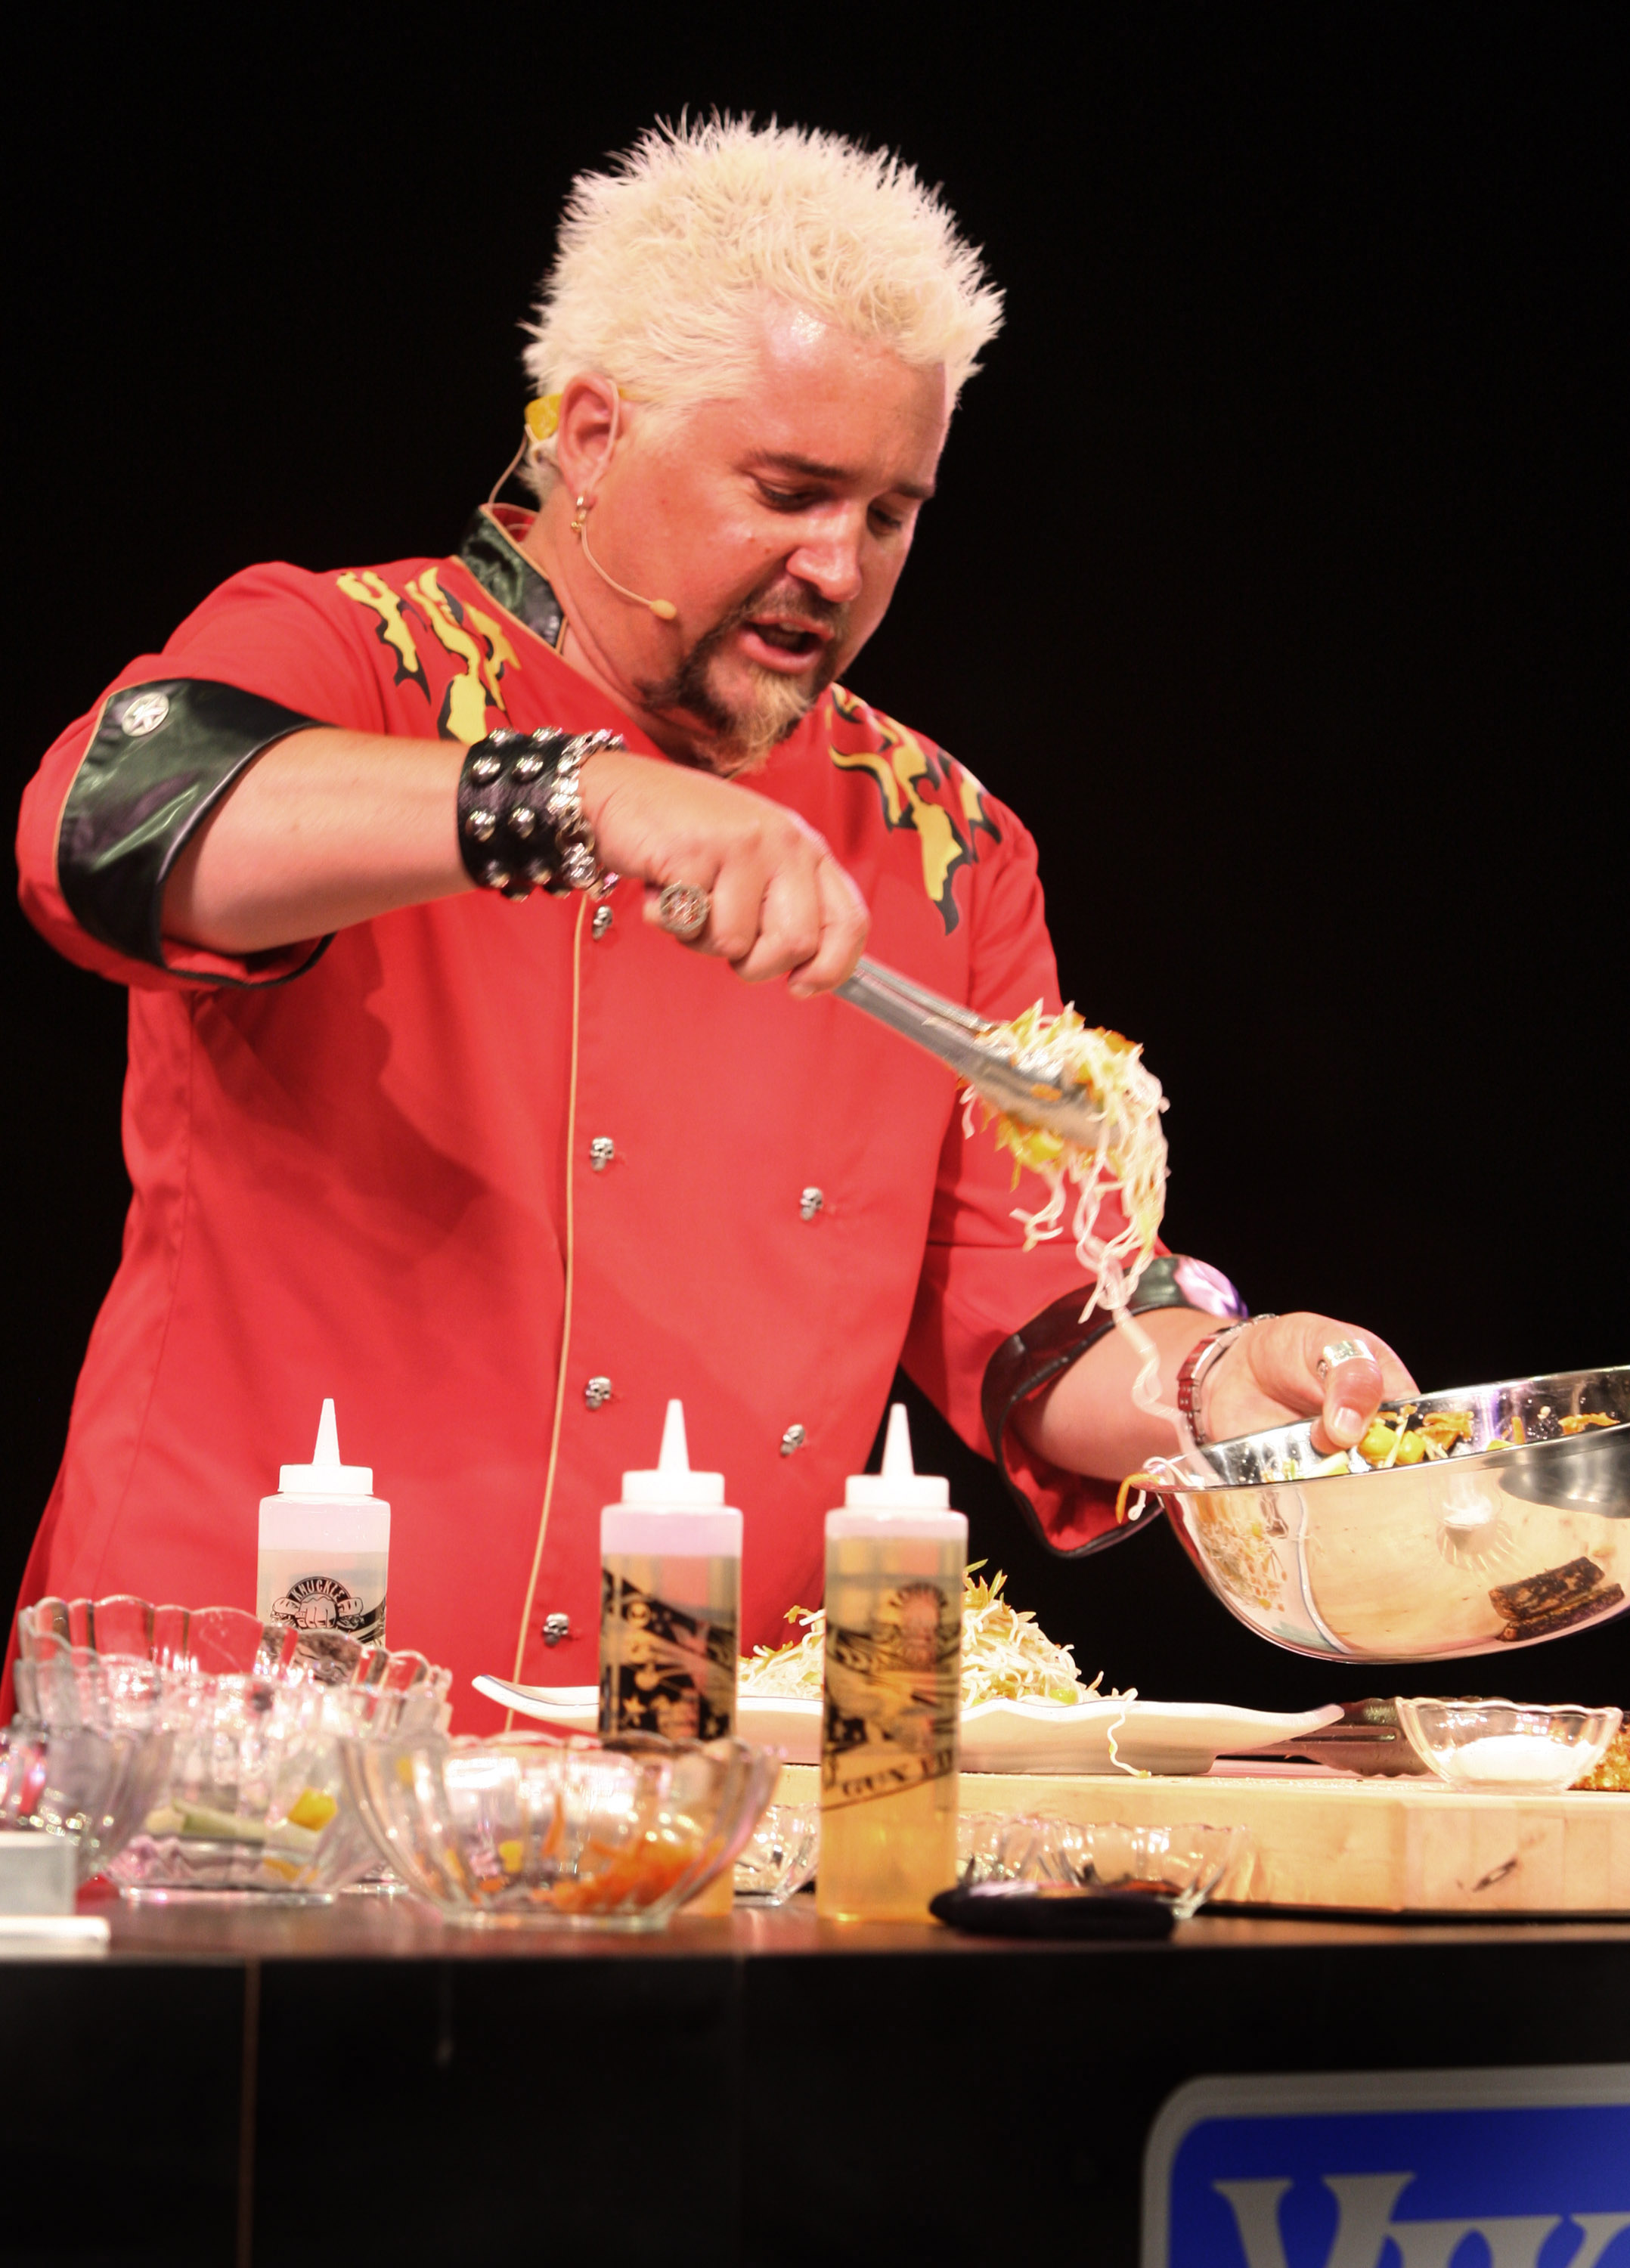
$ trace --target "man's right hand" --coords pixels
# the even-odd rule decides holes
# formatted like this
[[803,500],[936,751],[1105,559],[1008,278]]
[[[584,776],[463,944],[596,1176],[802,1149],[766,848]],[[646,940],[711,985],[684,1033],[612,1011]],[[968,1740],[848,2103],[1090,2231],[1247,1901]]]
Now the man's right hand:
[[603,750],[585,762],[580,777],[582,811],[594,829],[602,865],[647,882],[646,918],[654,922],[659,889],[674,881],[699,886],[711,895],[710,920],[693,948],[725,958],[745,981],[758,982],[786,975],[792,993],[803,998],[828,990],[851,975],[866,943],[869,917],[859,889],[819,834],[800,817],[750,789],[702,771],[620,750]]

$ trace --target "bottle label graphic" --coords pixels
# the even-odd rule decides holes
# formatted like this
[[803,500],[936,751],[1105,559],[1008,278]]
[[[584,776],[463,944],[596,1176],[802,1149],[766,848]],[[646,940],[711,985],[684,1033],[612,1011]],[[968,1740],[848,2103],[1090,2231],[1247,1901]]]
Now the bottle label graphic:
[[338,1577],[313,1572],[301,1576],[291,1584],[287,1592],[273,1600],[269,1618],[274,1621],[292,1624],[301,1630],[336,1629],[366,1645],[383,1641],[386,1602],[383,1598],[372,1609]]
[[843,1584],[848,1612],[843,1623],[828,1622],[825,1647],[822,1801],[825,1808],[869,1802],[946,1777],[956,1770],[960,1699],[961,1588],[926,1576],[880,1587],[864,1619],[854,1615],[856,1583],[852,1577]]
[[612,1563],[602,1567],[600,1727],[601,1734],[651,1733],[672,1739],[708,1740],[731,1734],[734,1730],[739,1613],[734,1609],[679,1607],[656,1595]]

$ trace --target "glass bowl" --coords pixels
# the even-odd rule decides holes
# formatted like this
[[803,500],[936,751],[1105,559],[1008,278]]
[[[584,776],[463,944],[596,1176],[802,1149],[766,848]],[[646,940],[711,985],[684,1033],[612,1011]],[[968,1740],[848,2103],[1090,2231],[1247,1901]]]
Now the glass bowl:
[[1398,1717],[1412,1746],[1431,1771],[1456,1790],[1538,1793],[1560,1793],[1594,1770],[1614,1740],[1623,1718],[1618,1709],[1514,1704],[1501,1699],[1461,1700],[1398,1697]]
[[985,1880],[1063,1884],[1073,1888],[1115,1893],[1144,1892],[1169,1906],[1178,1919],[1189,1919],[1213,1892],[1248,1844],[1244,1829],[1192,1822],[1166,1826],[1073,1822],[1032,1817],[1014,1818],[989,1857]]
[[166,1765],[107,1872],[129,1895],[234,1891],[321,1900],[367,1874],[377,1856],[365,1826],[345,1792],[340,1747],[439,1722],[451,1675],[416,1653],[366,1646],[336,1631],[302,1631],[226,1607],[194,1611],[122,1596],[96,1602],[43,1600],[19,1616],[18,1687],[30,1713],[54,1730],[76,1722],[108,1733],[145,1722],[166,1736]]
[[31,1830],[70,1837],[77,1843],[76,1872],[81,1884],[100,1872],[116,1857],[164,1790],[170,1760],[171,1736],[163,1727],[102,1731],[84,1725],[50,1727],[20,1715],[0,1736],[0,1830]]
[[734,1896],[762,1904],[780,1905],[803,1888],[815,1877],[820,1848],[820,1811],[818,1803],[768,1805],[734,1861]]
[[[958,1887],[969,1888],[988,1881],[1007,1879],[1003,1852],[1009,1832],[1015,1823],[1013,1815],[985,1812],[960,1812],[957,1823]],[[1026,1826],[1040,1825],[1040,1821],[1026,1821]]]
[[779,1768],[780,1754],[734,1740],[673,1743],[647,1735],[601,1745],[584,1738],[518,1733],[494,1738],[439,1735],[395,1741],[360,1740],[342,1744],[348,1786],[381,1852],[401,1877],[455,1923],[653,1929],[734,1860],[763,1811]]

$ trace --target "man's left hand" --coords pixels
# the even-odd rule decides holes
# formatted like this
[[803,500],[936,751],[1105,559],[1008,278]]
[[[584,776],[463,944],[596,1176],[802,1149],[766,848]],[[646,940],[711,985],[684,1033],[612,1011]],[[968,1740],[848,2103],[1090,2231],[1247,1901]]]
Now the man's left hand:
[[1317,1314],[1300,1313],[1262,1319],[1243,1330],[1220,1353],[1201,1381],[1200,1417],[1207,1440],[1224,1440],[1319,1414],[1312,1435],[1314,1447],[1325,1455],[1351,1447],[1364,1435],[1382,1400],[1417,1392],[1414,1379],[1388,1344],[1371,1331]]

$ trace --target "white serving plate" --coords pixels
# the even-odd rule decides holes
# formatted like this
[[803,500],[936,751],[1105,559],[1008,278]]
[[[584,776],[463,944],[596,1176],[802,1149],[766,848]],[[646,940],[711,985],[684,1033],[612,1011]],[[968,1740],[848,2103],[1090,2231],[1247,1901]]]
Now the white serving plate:
[[[1204,1774],[1220,1754],[1241,1754],[1302,1738],[1340,1717],[1339,1704],[1296,1715],[1264,1712],[1224,1705],[1099,1700],[1081,1704],[998,1700],[980,1704],[963,1714],[961,1765],[968,1772],[1102,1774],[1115,1770],[1115,1759],[1136,1771],[1168,1775]],[[818,1763],[822,1704],[815,1699],[743,1695],[738,1707],[738,1732],[749,1742],[781,1748],[790,1764]],[[521,1714],[590,1734],[598,1727],[598,1692],[595,1687],[533,1687],[480,1675],[472,1682],[483,1695]]]

